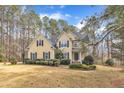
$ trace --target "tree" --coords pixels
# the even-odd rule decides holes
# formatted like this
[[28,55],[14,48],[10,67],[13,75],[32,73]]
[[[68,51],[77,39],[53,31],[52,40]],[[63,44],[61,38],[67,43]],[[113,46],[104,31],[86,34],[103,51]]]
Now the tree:
[[57,48],[55,50],[55,58],[61,60],[63,58],[63,54],[61,50]]
[[13,56],[19,60],[20,60],[22,56],[20,55],[25,54],[25,50],[30,43],[36,36],[40,31],[41,27],[42,29],[42,24],[39,15],[37,15],[32,9],[34,8],[27,9],[27,6],[19,6],[14,5],[10,6],[0,6],[0,37],[0,44],[2,48],[1,53],[3,57],[8,59],[9,62],[12,55]]
[[86,19],[86,23],[84,27],[82,28],[80,32],[83,33],[81,32],[85,32],[90,38],[90,43],[92,43],[92,55],[94,58],[95,60],[96,56],[96,49],[97,45],[94,44],[97,42],[97,38],[96,33],[100,26],[100,24],[99,20],[96,16],[92,16]]

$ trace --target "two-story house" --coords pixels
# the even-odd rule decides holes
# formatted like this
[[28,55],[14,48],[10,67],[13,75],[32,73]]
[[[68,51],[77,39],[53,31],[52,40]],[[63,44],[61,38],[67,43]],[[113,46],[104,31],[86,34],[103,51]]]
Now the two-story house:
[[[72,32],[74,33],[70,32],[68,33],[63,31],[58,38],[55,39],[57,40],[49,40],[42,35],[40,35],[33,41],[32,42],[29,46],[28,49],[28,58],[33,59],[31,60],[38,59],[54,59],[55,57],[55,53],[54,49],[55,49],[54,45],[56,44],[57,47],[62,51],[64,59],[70,59],[71,61],[71,63],[80,62],[81,62],[81,61],[83,58],[83,54],[81,50],[82,49],[81,46],[81,40],[85,38],[86,37],[81,35],[77,32]],[[57,41],[53,43],[52,41]]]

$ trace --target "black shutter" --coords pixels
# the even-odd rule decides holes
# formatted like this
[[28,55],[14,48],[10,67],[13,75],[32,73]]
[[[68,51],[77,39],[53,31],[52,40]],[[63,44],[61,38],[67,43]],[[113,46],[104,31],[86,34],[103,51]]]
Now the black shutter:
[[42,41],[42,47],[44,44],[43,39]]
[[68,60],[69,58],[69,51],[68,53]]
[[35,59],[37,59],[37,52],[35,52]]
[[59,49],[61,45],[61,44],[60,40],[59,43]]
[[36,44],[37,44],[38,47],[38,39]]
[[49,53],[49,60],[50,58],[50,51]]
[[67,41],[67,47],[69,47],[69,41]]

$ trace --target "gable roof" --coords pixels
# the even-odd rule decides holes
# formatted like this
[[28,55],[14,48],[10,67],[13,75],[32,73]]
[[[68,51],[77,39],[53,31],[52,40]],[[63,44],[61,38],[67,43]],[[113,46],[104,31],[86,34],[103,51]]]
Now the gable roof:
[[[68,32],[70,33],[74,36],[75,40],[81,41],[85,41],[85,42],[89,41],[89,37],[86,33],[74,32]],[[68,33],[64,31],[62,31],[58,38],[56,39],[59,39],[65,32],[67,36],[68,34]]]
[[29,48],[33,43],[34,42],[40,37],[42,36],[42,37],[48,41],[50,45],[52,45],[53,48],[55,48],[52,42],[43,35],[41,34],[37,35],[36,37],[27,48]]
[[86,41],[86,42],[89,41],[89,36],[85,33],[76,32],[72,32],[72,34],[76,36],[77,40]]

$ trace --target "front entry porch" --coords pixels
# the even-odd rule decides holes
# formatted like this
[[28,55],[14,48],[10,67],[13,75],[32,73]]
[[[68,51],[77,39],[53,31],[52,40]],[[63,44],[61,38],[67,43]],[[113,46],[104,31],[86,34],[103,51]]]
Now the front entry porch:
[[72,63],[81,63],[82,57],[81,56],[81,52],[72,52]]

